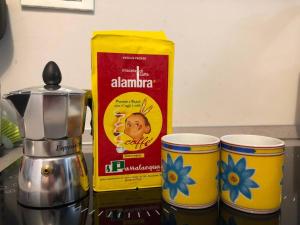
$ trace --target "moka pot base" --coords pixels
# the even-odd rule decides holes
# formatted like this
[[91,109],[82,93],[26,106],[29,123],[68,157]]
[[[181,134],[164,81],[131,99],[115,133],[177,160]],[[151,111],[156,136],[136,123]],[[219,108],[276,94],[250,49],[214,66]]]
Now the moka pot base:
[[20,167],[18,181],[18,202],[23,205],[33,207],[56,207],[74,202],[86,196],[89,188],[87,174],[86,164],[82,152],[58,157],[34,157],[23,155]]

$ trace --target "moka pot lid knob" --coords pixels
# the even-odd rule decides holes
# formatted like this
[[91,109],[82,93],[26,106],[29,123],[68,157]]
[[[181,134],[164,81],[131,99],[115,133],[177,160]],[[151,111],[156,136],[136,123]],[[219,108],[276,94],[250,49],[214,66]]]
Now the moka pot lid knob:
[[60,85],[59,85],[62,79],[61,72],[57,64],[53,61],[49,61],[46,65],[43,71],[43,75],[42,73],[44,84],[45,82],[44,88],[50,90],[56,90],[60,88]]

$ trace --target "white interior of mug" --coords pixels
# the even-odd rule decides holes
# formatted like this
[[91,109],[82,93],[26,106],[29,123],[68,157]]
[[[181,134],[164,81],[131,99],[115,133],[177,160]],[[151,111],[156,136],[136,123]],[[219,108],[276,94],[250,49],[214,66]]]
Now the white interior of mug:
[[209,145],[218,144],[220,141],[220,139],[216,137],[208,135],[199,134],[193,133],[179,133],[175,134],[169,134],[162,137],[162,142],[164,142],[177,145]]
[[226,135],[222,137],[221,136],[221,141],[230,144],[244,146],[252,147],[256,147],[260,148],[267,147],[269,148],[274,147],[279,147],[284,146],[284,141],[283,141],[279,139],[265,136],[253,135],[239,134],[235,134],[233,135]]

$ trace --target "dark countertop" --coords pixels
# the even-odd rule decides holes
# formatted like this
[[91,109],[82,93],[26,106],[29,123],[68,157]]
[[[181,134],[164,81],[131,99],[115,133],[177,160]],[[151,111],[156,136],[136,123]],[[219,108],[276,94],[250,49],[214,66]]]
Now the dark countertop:
[[[112,225],[116,224],[148,224],[154,225],[158,224],[169,225],[216,224],[245,225],[249,224],[258,225],[262,224],[267,225],[296,225],[300,224],[300,200],[299,196],[300,192],[300,147],[287,147],[286,152],[284,172],[283,199],[281,210],[275,213],[268,215],[255,215],[240,212],[230,208],[221,203],[207,209],[201,210],[186,210],[173,207],[165,203],[161,199],[161,193],[160,188],[144,189],[138,190],[95,193],[91,190],[89,196],[81,201],[64,207],[42,210],[27,208],[18,205],[16,198],[17,176],[19,159],[0,173],[0,225],[8,225],[31,224],[47,225],[70,224],[75,225],[108,224]],[[91,175],[92,155],[86,152],[85,156],[89,169],[89,175]]]

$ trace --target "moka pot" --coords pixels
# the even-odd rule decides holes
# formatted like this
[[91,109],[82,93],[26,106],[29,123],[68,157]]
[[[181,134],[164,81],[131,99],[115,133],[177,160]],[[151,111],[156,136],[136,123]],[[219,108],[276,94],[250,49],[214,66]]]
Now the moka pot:
[[11,92],[4,97],[15,107],[19,118],[19,126],[21,134],[23,138],[23,155],[20,167],[18,181],[18,202],[23,205],[33,207],[52,207],[72,203],[82,198],[88,194],[89,189],[86,164],[81,149],[81,137],[84,129],[87,101],[87,92],[83,90],[60,86],[61,78],[61,73],[59,67],[52,61],[45,66],[43,73],[43,78],[45,85],[41,87],[34,87]]

